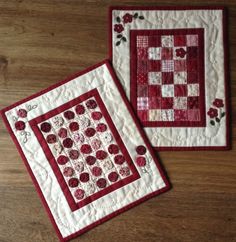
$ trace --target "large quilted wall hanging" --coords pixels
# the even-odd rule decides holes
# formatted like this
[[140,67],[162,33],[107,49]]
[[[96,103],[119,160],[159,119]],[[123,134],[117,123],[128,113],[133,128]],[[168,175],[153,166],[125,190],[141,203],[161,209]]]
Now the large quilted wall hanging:
[[21,155],[32,178],[61,241],[67,241],[118,214],[149,198],[161,193],[169,189],[169,184],[163,173],[156,157],[143,131],[139,125],[119,82],[116,78],[108,62],[105,61],[89,69],[34,95],[4,109],[1,113],[4,121]]
[[229,118],[227,84],[226,42],[225,23],[225,10],[220,7],[167,8],[155,7],[111,7],[110,12],[110,57],[116,72],[139,120],[143,127],[152,145],[159,150],[224,149],[229,149]]

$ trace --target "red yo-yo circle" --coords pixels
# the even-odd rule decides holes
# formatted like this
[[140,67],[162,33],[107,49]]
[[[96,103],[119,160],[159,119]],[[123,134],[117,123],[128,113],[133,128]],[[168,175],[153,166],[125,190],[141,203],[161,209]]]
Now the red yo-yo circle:
[[67,138],[62,141],[64,142],[62,142],[64,147],[67,148],[71,148],[73,145],[73,140],[71,138]]
[[95,100],[91,99],[87,101],[86,104],[87,108],[91,109],[95,109],[97,106],[97,104]]
[[146,161],[145,157],[140,156],[136,158],[136,164],[140,167],[142,167],[146,165]]
[[25,128],[25,123],[22,121],[17,121],[15,124],[15,126],[16,130],[21,131],[19,130],[24,130]]
[[60,128],[59,132],[58,130],[58,136],[61,138],[66,138],[67,136],[67,129],[63,128]]
[[69,177],[73,176],[74,172],[74,169],[71,167],[65,167],[63,170],[63,175],[67,177]]
[[76,122],[71,122],[69,125],[69,129],[73,132],[77,131],[78,129],[79,131],[79,124]]
[[78,151],[73,149],[74,150],[70,150],[69,153],[69,157],[73,160],[78,159],[79,155],[79,152]]
[[84,133],[86,133],[84,134],[88,137],[91,137],[95,135],[96,131],[94,128],[87,128]]
[[88,144],[83,144],[80,149],[81,152],[85,154],[90,154],[92,151],[92,149],[90,145]]
[[107,125],[103,123],[99,123],[96,128],[97,131],[100,132],[105,132],[107,129]]
[[78,186],[79,182],[80,181],[76,178],[70,178],[68,182],[69,186],[73,188]]
[[51,124],[47,122],[45,122],[41,124],[40,127],[41,130],[46,133],[50,132],[51,128]]
[[130,169],[127,167],[122,167],[119,171],[119,173],[123,176],[128,176],[130,173]]
[[140,145],[136,147],[136,150],[137,154],[142,155],[144,155],[146,152],[146,148],[142,145]]
[[78,115],[81,115],[85,113],[85,107],[82,105],[80,104],[76,106],[75,110]]
[[125,161],[125,157],[122,155],[116,155],[114,158],[115,163],[119,165],[122,165]]
[[74,193],[74,197],[75,195],[76,199],[80,200],[84,198],[85,192],[83,189],[77,189]]
[[91,165],[95,164],[96,160],[96,157],[92,156],[87,156],[85,160],[87,161],[85,162],[89,165]]
[[119,149],[118,145],[114,144],[111,144],[110,146],[109,144],[108,151],[110,154],[118,154],[119,153]]
[[92,168],[92,174],[97,177],[101,175],[102,173],[102,169],[100,167],[96,166]]
[[107,183],[106,179],[102,178],[101,178],[97,180],[96,185],[100,188],[105,188],[107,184]]
[[69,160],[69,158],[67,156],[61,155],[57,158],[57,163],[61,165],[62,165],[66,164]]
[[105,159],[108,155],[106,151],[102,150],[98,150],[96,153],[96,158],[100,160],[101,160]]
[[118,176],[117,172],[112,172],[108,175],[108,179],[112,182],[116,182],[118,180],[119,174]]
[[97,111],[95,111],[91,113],[91,115],[92,119],[96,120],[100,120],[102,117],[103,116],[101,112]]
[[47,143],[52,144],[56,142],[57,140],[56,135],[52,134],[49,134],[46,138]]
[[64,117],[69,120],[74,119],[75,115],[73,111],[67,110],[69,111],[65,111],[64,113]]
[[89,174],[86,172],[82,173],[80,175],[80,181],[84,183],[88,182],[89,180]]

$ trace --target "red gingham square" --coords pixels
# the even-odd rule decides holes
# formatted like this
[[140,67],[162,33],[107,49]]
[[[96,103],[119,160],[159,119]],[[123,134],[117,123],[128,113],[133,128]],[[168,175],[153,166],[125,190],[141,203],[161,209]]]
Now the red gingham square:
[[148,88],[148,95],[151,97],[159,97],[161,94],[161,86],[159,85],[149,85]]
[[148,37],[146,36],[137,36],[137,47],[140,47],[144,48],[148,47]]
[[165,60],[161,61],[161,68],[162,72],[173,72],[174,70],[174,61],[172,60]]
[[146,97],[138,97],[137,100],[137,109],[140,110],[147,110],[149,109],[149,105],[148,100],[150,98]]
[[162,72],[162,84],[173,84],[174,82],[173,72]]
[[166,98],[161,98],[161,108],[164,109],[172,109],[173,107],[173,97],[168,97]]
[[174,85],[174,93],[175,97],[186,96],[187,96],[187,85],[182,84],[184,85],[179,84],[178,85]]

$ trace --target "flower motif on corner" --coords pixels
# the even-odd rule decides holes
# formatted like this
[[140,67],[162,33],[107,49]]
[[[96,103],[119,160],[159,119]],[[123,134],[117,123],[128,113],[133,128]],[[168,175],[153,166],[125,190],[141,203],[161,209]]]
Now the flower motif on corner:
[[184,56],[185,56],[187,52],[182,48],[179,48],[174,51],[176,51],[176,55],[177,57],[184,58]]
[[223,110],[224,104],[222,99],[220,99],[216,98],[213,102],[213,104],[212,102],[213,107],[210,107],[207,113],[210,118],[210,123],[213,127],[216,123],[220,123],[222,119],[225,115],[225,111]]
[[20,135],[23,136],[23,141],[25,144],[28,140],[28,138],[31,134],[25,130],[26,126],[26,122],[28,121],[24,119],[26,119],[29,112],[38,107],[36,106],[38,105],[28,105],[26,109],[20,108],[22,109],[18,109],[16,113],[17,115],[18,116],[13,116],[14,123],[16,131],[20,132]]
[[122,18],[118,16],[116,18],[116,24],[114,24],[114,31],[119,34],[116,36],[118,39],[117,43],[116,41],[116,46],[119,46],[122,42],[126,42],[127,40],[127,39],[122,33],[125,29],[126,25],[131,23],[135,20],[139,19],[140,20],[144,20],[144,16],[140,15],[137,13],[134,14],[134,15],[127,13],[126,14],[122,16]]

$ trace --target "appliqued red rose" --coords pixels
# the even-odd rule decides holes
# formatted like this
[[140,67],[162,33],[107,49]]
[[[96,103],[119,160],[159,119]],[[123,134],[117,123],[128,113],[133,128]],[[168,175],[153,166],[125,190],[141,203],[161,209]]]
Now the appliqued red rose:
[[182,48],[177,49],[175,50],[176,54],[177,57],[184,58],[185,54],[186,56],[186,51]]
[[124,23],[131,23],[133,19],[133,16],[131,14],[127,13],[123,16],[123,19]]
[[123,24],[115,24],[114,27],[114,31],[118,33],[121,33],[124,29],[125,28],[121,25]]
[[214,106],[218,108],[224,107],[224,104],[222,99],[220,99],[216,98],[213,103]]
[[210,108],[208,112],[206,113],[211,117],[209,118],[214,118],[218,116],[218,110],[214,108]]

